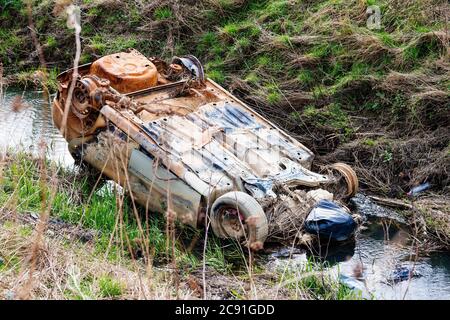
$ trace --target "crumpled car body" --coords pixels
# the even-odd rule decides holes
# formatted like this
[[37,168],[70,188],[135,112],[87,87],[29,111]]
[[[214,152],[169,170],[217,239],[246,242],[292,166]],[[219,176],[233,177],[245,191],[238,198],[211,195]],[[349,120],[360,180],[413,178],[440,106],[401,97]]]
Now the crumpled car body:
[[181,222],[197,228],[210,224],[215,234],[221,237],[244,239],[257,250],[273,234],[283,232],[283,223],[271,223],[283,214],[273,208],[284,208],[284,216],[299,218],[289,224],[301,232],[303,221],[312,207],[322,199],[341,201],[354,194],[358,187],[356,175],[346,164],[337,164],[320,173],[311,171],[314,155],[310,150],[213,81],[205,77],[202,65],[195,56],[175,57],[169,64],[155,57],[147,58],[134,49],[102,57],[91,64],[80,66],[76,78],[70,69],[58,76],[58,91],[53,104],[53,120],[68,142],[70,151],[75,158],[87,163],[109,178],[117,182],[128,191],[132,199],[149,210],[174,215]]

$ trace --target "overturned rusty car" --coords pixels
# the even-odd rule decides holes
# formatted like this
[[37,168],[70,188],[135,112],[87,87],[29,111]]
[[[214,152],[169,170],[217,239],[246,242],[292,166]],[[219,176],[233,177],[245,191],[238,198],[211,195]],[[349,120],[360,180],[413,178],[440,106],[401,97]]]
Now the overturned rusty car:
[[170,63],[154,57],[148,58],[134,49],[102,57],[91,64],[81,65],[75,78],[72,69],[58,75],[59,88],[53,104],[53,120],[68,142],[71,154],[94,168],[126,189],[134,201],[152,211],[175,214],[178,221],[196,228],[208,225],[218,237],[240,239],[256,250],[261,248],[265,241],[301,240],[305,235],[314,238],[324,219],[311,219],[312,212],[319,208],[343,212],[345,222],[340,230],[328,232],[342,234],[335,239],[340,240],[350,237],[355,228],[353,220],[345,207],[345,200],[357,193],[358,181],[354,171],[347,165],[339,163],[330,166],[318,173],[310,170],[314,156],[311,151],[239,100],[213,81],[205,77],[202,65],[194,56],[174,57]]

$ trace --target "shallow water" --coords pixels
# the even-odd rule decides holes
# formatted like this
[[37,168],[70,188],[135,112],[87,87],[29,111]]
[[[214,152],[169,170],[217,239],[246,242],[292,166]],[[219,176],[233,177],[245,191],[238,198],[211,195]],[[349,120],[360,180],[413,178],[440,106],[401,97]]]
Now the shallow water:
[[[4,152],[8,148],[15,150],[22,150],[38,154],[41,149],[42,141],[45,142],[47,158],[67,166],[73,165],[74,161],[67,149],[67,143],[52,123],[50,103],[44,103],[43,93],[33,91],[25,91],[7,90],[1,98],[0,103],[0,151]],[[22,97],[20,106],[17,111],[13,111],[13,105],[18,96]]]
[[[363,292],[372,294],[379,299],[450,299],[450,254],[433,253],[428,257],[416,257],[410,243],[407,233],[403,230],[391,226],[391,230],[387,232],[380,221],[372,221],[368,229],[358,237],[355,249],[355,254],[347,261],[339,263],[339,269],[343,279],[355,279],[355,269],[363,265],[363,276],[355,283]],[[408,270],[412,271],[412,277],[406,276],[402,282],[398,277],[399,270]],[[389,239],[385,236],[390,233]]]
[[[364,229],[357,234],[354,242],[338,246],[330,246],[314,253],[297,250],[289,257],[290,249],[286,248],[277,249],[269,260],[268,268],[302,268],[310,260],[326,262],[330,266],[327,272],[361,294],[362,298],[389,299],[430,299],[435,300],[450,299],[450,253],[432,253],[428,256],[417,256],[406,226],[398,222],[396,212],[392,213],[394,219],[388,218],[389,210],[370,203],[366,200],[363,206],[357,206],[355,210],[367,218]],[[365,197],[359,193],[358,198]],[[381,212],[378,217],[376,209]]]
[[[317,253],[318,258],[327,261],[330,265],[330,271],[338,275],[343,282],[361,291],[365,297],[374,297],[378,299],[450,299],[450,254],[434,253],[427,257],[415,257],[411,249],[411,240],[406,229],[401,223],[401,218],[388,210],[374,205],[360,194],[355,201],[356,207],[360,214],[368,218],[367,229],[358,234],[354,243],[339,246]],[[14,151],[19,149],[39,153],[39,141],[45,141],[47,145],[47,156],[51,159],[61,163],[66,166],[72,166],[74,162],[67,150],[67,143],[52,123],[50,108],[50,104],[44,104],[42,93],[28,91],[24,92],[11,90],[6,92],[0,104],[0,151],[11,147]],[[297,250],[292,255],[289,247],[276,250],[267,263],[269,268],[285,267],[288,263],[293,268],[301,267],[312,254]],[[393,278],[395,270],[402,270],[401,267],[407,267],[413,271],[414,276],[408,280],[395,282]],[[17,95],[23,96],[24,108],[17,113],[12,110],[13,101]]]

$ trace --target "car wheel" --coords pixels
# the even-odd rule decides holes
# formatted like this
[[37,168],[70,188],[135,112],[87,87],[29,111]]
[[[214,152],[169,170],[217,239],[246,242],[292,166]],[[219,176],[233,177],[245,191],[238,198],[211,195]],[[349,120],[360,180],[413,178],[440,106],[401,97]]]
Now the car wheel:
[[210,218],[213,231],[218,237],[227,238],[241,239],[245,237],[252,243],[259,242],[264,243],[268,235],[268,223],[267,218],[260,204],[251,196],[243,192],[236,191],[234,192],[229,192],[216,199],[212,206],[211,211]]
[[359,187],[359,182],[356,174],[354,170],[348,165],[344,163],[335,163],[330,166],[331,170],[338,173],[339,178],[344,180],[345,181],[346,191],[344,195],[344,198],[350,198],[354,196],[358,191]]

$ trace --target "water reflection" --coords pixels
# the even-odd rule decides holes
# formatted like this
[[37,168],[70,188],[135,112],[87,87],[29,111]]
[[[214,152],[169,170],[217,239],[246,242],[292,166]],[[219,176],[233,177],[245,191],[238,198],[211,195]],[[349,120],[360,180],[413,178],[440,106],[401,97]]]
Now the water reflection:
[[401,225],[385,219],[372,218],[366,223],[367,228],[357,235],[355,241],[337,245],[317,247],[310,251],[288,248],[284,248],[271,256],[268,266],[272,268],[300,270],[310,261],[319,261],[325,263],[328,267],[328,272],[350,287],[361,292],[363,298],[388,299],[450,299],[450,255],[446,253],[433,253],[428,256],[417,257],[407,230]]
[[3,152],[10,148],[16,151],[21,150],[38,154],[40,151],[40,144],[43,140],[47,146],[47,157],[52,160],[60,163],[65,166],[72,166],[74,162],[67,148],[67,143],[55,127],[52,122],[50,103],[44,103],[42,92],[30,91],[25,91],[7,90],[1,100],[0,107],[0,150]]

